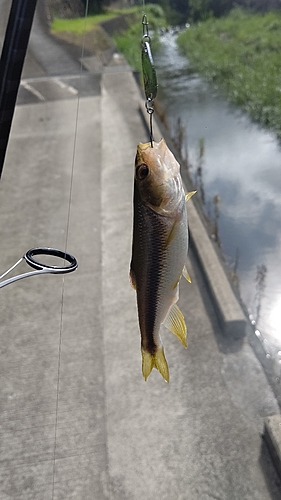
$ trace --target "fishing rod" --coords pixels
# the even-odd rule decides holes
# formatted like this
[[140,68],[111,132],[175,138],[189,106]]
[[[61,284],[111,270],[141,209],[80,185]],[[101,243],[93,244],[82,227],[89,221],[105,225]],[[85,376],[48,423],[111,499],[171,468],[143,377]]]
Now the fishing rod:
[[13,0],[10,11],[0,62],[0,180],[2,173],[14,112],[23,66],[25,58],[37,0]]
[[[16,102],[22,71],[27,49],[36,6],[38,0],[13,0],[11,7],[4,40],[0,63],[0,180],[2,174],[5,158]],[[77,260],[72,255],[60,250],[48,247],[38,247],[29,250],[11,267],[0,276],[0,288],[19,280],[31,276],[48,273],[55,274],[64,274],[74,271],[78,266]],[[5,277],[21,263],[23,261],[36,270],[1,281]],[[50,265],[40,262],[33,257],[36,256],[50,256],[62,259],[64,264],[58,265]]]

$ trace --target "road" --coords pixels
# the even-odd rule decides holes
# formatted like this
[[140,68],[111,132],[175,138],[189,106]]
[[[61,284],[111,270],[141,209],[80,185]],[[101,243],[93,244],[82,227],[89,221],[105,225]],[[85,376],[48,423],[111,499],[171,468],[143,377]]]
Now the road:
[[[79,270],[63,279],[58,276],[44,276],[27,279],[1,289],[0,314],[0,496],[1,500],[141,500],[280,500],[280,483],[261,436],[265,416],[279,413],[277,401],[251,348],[245,340],[224,338],[192,251],[188,263],[193,285],[181,283],[180,306],[186,318],[189,332],[189,349],[183,350],[175,336],[162,332],[172,380],[166,385],[155,369],[145,384],[141,375],[141,359],[135,296],[127,281],[131,247],[132,203],[132,171],[137,141],[146,141],[147,133],[139,114],[138,103],[140,95],[131,72],[121,59],[114,59],[99,75],[86,72],[77,73],[77,62],[58,45],[53,53],[53,39],[49,51],[56,56],[52,66],[44,31],[41,58],[38,41],[40,20],[36,18],[30,45],[31,50],[21,86],[6,161],[0,186],[1,269],[6,270],[29,248],[42,245],[66,249],[78,258]],[[61,71],[60,58],[68,69]]]
[[[68,499],[105,498],[104,487],[107,459],[104,415],[105,405],[103,370],[102,306],[101,295],[101,183],[100,176],[101,154],[101,108],[100,75],[78,75],[79,64],[70,57],[58,47],[52,67],[44,54],[40,57],[37,46],[36,59],[31,47],[38,42],[38,34],[32,32],[20,90],[0,188],[1,195],[1,270],[5,270],[29,248],[43,246],[67,249],[78,258],[79,271],[64,282],[60,276],[46,276],[20,282],[2,289],[0,309],[1,324],[0,371],[1,388],[0,399],[0,500],[15,499]],[[66,74],[55,71],[60,59],[69,62]],[[18,272],[26,271],[26,265],[22,264]],[[48,49],[54,54],[52,40]],[[46,38],[42,46],[46,52]],[[40,20],[35,18],[35,29]]]
[[[33,24],[27,53],[23,69],[22,79],[19,90],[17,103],[18,105],[49,101],[60,100],[77,99],[79,87],[79,96],[84,97],[91,95],[98,95],[100,92],[100,75],[91,75],[85,71],[80,62],[71,52],[66,50],[47,34],[46,19],[44,23],[44,3],[39,1],[36,11]],[[2,46],[11,4],[11,0],[0,0],[0,47]]]

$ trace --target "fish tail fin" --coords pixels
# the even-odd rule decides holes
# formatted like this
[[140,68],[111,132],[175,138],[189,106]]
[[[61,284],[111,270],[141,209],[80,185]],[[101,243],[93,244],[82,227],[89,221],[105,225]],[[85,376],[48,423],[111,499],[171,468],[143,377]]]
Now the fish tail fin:
[[166,382],[169,382],[169,371],[163,348],[163,347],[159,348],[154,354],[152,354],[142,348],[142,370],[143,376],[146,381],[151,372],[153,368],[156,368],[160,373]]

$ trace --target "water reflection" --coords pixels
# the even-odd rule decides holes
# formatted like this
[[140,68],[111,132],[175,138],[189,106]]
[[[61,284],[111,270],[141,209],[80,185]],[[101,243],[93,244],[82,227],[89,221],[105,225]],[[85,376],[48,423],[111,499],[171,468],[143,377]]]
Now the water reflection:
[[[257,329],[270,346],[274,345],[274,356],[281,350],[281,287],[280,283],[281,267],[281,177],[280,173],[281,155],[279,144],[272,134],[253,123],[237,109],[228,104],[216,89],[211,88],[194,73],[188,61],[178,53],[174,37],[168,34],[163,37],[162,49],[154,57],[160,84],[159,95],[167,113],[172,133],[176,130],[179,118],[185,130],[185,139],[188,143],[188,159],[191,165],[190,172],[195,180],[199,169],[201,186],[204,192],[206,210],[213,220],[215,215],[214,198],[219,196],[219,217],[217,213],[218,232],[223,252],[230,266],[238,273],[241,296],[255,319]],[[259,280],[264,272],[264,281]]]

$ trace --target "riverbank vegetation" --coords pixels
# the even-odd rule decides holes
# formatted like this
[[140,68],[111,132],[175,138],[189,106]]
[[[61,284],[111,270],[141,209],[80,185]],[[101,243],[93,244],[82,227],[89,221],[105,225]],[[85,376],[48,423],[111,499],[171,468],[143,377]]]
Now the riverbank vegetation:
[[[238,7],[250,9],[254,12],[267,12],[273,10],[281,9],[281,5],[280,0],[152,0],[154,5],[160,6],[164,13],[169,25],[179,25],[188,22],[195,22],[205,20],[211,17],[219,18],[228,14],[234,7]],[[46,3],[50,18],[56,18],[66,20],[80,17],[83,18],[86,10],[89,17],[98,15],[106,17],[118,9],[124,12],[128,9],[139,8],[147,8],[143,0],[70,0],[66,1],[58,0],[46,0]]]
[[131,14],[135,14],[137,16],[140,9],[136,7],[128,9],[117,9],[105,11],[101,13],[87,16],[87,18],[83,17],[73,18],[62,18],[54,17],[51,26],[51,31],[55,34],[59,32],[71,32],[79,35],[92,30],[96,28],[100,23],[110,20],[117,17],[121,15]]
[[235,8],[228,16],[217,19],[213,18],[193,26],[178,37],[178,45],[191,62],[194,69],[204,75],[211,83],[224,89],[229,100],[238,105],[250,115],[253,120],[270,127],[281,140],[281,12],[272,12],[265,14],[255,14]]
[[[265,12],[274,9],[280,9],[280,0],[153,0],[153,4],[157,4],[164,10],[166,18],[169,19],[169,24],[174,25],[188,22],[188,18],[197,21],[206,19],[211,16],[218,17],[228,14],[233,7],[238,6],[246,8],[250,8],[256,11]],[[143,6],[143,0],[68,0],[68,4],[75,3],[77,9],[77,4],[80,4],[81,9],[88,7],[88,13],[93,14],[101,13],[109,8],[119,6],[122,8],[135,5]]]
[[[78,18],[54,18],[51,24],[51,32],[62,39],[76,45],[83,45],[91,51],[98,52],[108,48],[108,41],[101,27],[104,22],[112,20],[116,17],[118,26],[118,18],[121,16],[127,20],[127,29],[121,29],[121,22],[120,28],[111,34],[111,35],[119,50],[122,52],[129,63],[135,70],[141,71],[141,41],[143,34],[143,28],[142,23],[143,11],[143,7],[133,7],[124,9],[109,9],[98,14],[88,16],[86,19],[82,17]],[[158,34],[158,29],[168,26],[163,8],[156,4],[145,4],[145,11],[149,24],[149,33],[151,37],[152,49],[155,50],[159,41]]]

